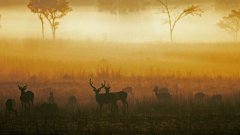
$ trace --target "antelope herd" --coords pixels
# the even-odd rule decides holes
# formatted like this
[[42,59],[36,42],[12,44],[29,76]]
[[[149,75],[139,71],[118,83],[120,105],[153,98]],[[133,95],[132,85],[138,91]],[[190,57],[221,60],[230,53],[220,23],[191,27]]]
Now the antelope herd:
[[[104,105],[109,106],[112,112],[116,112],[118,109],[118,101],[121,101],[124,111],[128,111],[128,103],[127,98],[130,94],[132,99],[134,95],[132,87],[126,87],[121,90],[117,92],[111,92],[111,87],[108,82],[107,86],[105,81],[98,86],[94,85],[92,79],[89,79],[89,84],[95,94],[95,99],[97,104],[98,104],[101,112],[102,109]],[[20,90],[20,99],[22,107],[22,110],[26,110],[32,108],[34,104],[34,94],[32,91],[28,90],[27,85],[23,85],[23,86],[18,85],[18,89]],[[167,104],[171,102],[172,100],[172,96],[168,88],[163,88],[165,87],[160,88],[156,85],[153,89],[153,93],[157,100],[160,104]],[[78,102],[76,96],[72,95],[68,97],[67,105],[70,111],[74,113],[79,112],[79,107]],[[12,114],[17,115],[16,102],[14,99],[7,99],[6,104],[5,102],[6,110],[6,115],[10,115]],[[197,104],[202,104],[206,101],[207,97],[203,92],[198,92],[194,95],[194,99],[193,101]],[[222,96],[219,94],[215,94],[208,98],[210,102],[214,105],[218,105],[222,103]],[[50,92],[48,100],[48,103],[44,103],[45,108],[54,105],[56,106],[55,100],[53,94],[53,92]],[[101,91],[104,90],[104,92]]]

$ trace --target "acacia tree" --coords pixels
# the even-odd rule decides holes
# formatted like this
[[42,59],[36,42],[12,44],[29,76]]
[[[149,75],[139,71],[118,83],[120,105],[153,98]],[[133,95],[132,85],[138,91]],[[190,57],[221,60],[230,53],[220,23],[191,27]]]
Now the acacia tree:
[[193,5],[190,6],[180,11],[181,12],[177,11],[177,13],[169,7],[169,3],[168,0],[156,0],[163,6],[164,10],[164,13],[168,14],[167,15],[167,23],[169,24],[170,38],[171,42],[173,42],[173,34],[177,23],[184,18],[189,15],[195,16],[196,15],[201,16],[201,15],[203,12],[199,6]]
[[44,4],[44,10],[43,14],[48,21],[51,27],[53,38],[54,40],[56,37],[56,29],[58,28],[59,24],[58,18],[59,19],[65,16],[68,12],[72,11],[72,10],[69,5],[69,4],[70,3],[65,0],[44,0],[47,1],[45,6]]
[[41,21],[42,35],[43,40],[45,36],[44,31],[44,22],[43,18],[45,16],[43,15],[45,7],[44,9],[44,7],[46,0],[30,0],[29,4],[27,6],[32,12],[37,14],[40,21]]
[[219,27],[227,32],[232,35],[233,35],[234,40],[237,41],[238,37],[238,34],[240,30],[240,10],[232,10],[230,14],[228,16],[224,16],[220,21],[218,24]]

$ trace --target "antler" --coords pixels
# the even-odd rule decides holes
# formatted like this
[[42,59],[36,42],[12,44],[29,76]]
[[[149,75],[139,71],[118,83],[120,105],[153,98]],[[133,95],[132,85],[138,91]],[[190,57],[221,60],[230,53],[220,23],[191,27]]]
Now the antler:
[[95,89],[97,88],[93,86],[93,83],[91,78],[89,82],[89,83],[92,88]]
[[104,83],[101,83],[101,87],[99,88],[104,88],[106,84],[106,81],[104,79]]
[[101,87],[97,89],[100,91],[102,88],[106,87],[105,84],[106,86],[106,81],[104,79],[104,83],[101,83]]

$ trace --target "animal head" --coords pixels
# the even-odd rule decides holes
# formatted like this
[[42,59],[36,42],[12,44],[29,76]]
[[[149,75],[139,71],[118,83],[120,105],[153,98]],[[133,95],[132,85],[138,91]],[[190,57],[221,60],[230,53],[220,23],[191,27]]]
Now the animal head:
[[103,82],[101,85],[105,90],[108,94],[111,88],[111,85],[110,87],[109,82],[107,86],[105,84],[105,80],[103,85]]
[[27,85],[26,84],[23,86],[18,85],[19,90],[22,92],[23,92],[27,89]]
[[99,93],[104,86],[105,86],[105,81],[103,85],[102,83],[102,86],[98,88],[96,88],[93,84],[92,80],[90,79],[89,83],[95,93],[95,94],[99,94]]

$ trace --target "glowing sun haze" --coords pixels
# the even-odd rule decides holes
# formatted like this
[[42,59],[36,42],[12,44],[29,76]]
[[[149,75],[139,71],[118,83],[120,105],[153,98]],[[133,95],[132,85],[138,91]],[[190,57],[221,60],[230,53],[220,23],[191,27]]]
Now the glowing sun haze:
[[[60,25],[57,31],[57,39],[66,39],[83,40],[88,39],[92,40],[109,41],[138,42],[169,41],[169,33],[168,26],[166,23],[166,15],[162,13],[158,8],[150,8],[144,11],[123,15],[116,16],[106,12],[100,12],[96,7],[90,6],[72,6],[73,11],[66,15],[64,18],[60,19]],[[174,39],[179,42],[209,42],[230,41],[233,39],[216,26],[221,17],[226,14],[218,13],[211,5],[202,4],[202,8],[204,11],[202,17],[187,17],[180,21],[175,30],[174,35]],[[1,23],[2,27],[0,31],[1,37],[6,38],[41,38],[41,25],[37,15],[32,13],[26,5],[16,5],[8,8],[8,6],[0,7],[0,12],[2,15]],[[46,37],[51,38],[51,32],[49,28],[46,28]],[[44,24],[49,27],[47,22]]]

